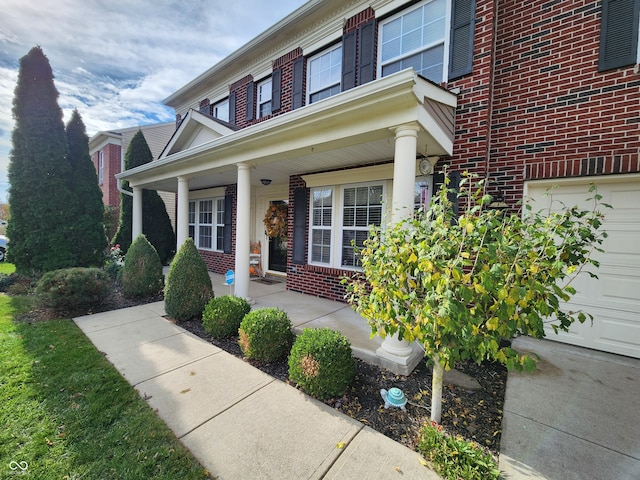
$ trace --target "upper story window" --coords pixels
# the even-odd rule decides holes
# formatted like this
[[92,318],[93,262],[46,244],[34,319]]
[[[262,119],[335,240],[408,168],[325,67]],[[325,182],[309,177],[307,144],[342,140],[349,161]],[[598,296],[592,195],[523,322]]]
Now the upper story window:
[[104,154],[102,150],[98,152],[98,175],[99,183],[101,186],[104,182]]
[[313,103],[341,92],[342,58],[342,46],[339,44],[314,56],[309,59],[307,68],[308,76],[308,104]]
[[228,98],[215,104],[214,105],[212,111],[215,118],[228,122],[229,122],[229,100]]
[[269,78],[257,84],[257,119],[271,114],[272,108],[272,80],[273,79]]
[[404,69],[411,67],[419,74],[437,83],[445,81],[447,37],[447,0],[429,0],[420,3],[408,10],[403,11],[381,22],[379,34],[380,64],[380,76],[386,76]]

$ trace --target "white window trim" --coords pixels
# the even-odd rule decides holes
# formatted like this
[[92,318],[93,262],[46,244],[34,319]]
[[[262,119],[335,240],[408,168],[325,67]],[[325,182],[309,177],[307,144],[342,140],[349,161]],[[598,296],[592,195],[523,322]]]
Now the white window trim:
[[[308,58],[306,61],[307,62],[306,83],[307,87],[306,98],[306,103],[308,106],[311,102],[310,100],[312,94],[318,92],[335,85],[336,84],[332,84],[328,86],[324,86],[321,90],[315,91],[311,91],[310,87],[311,81],[311,70],[310,65],[312,61],[317,59],[339,48],[342,48],[342,43],[337,43]],[[341,90],[341,84],[342,76],[340,73],[340,77],[337,85]],[[341,70],[342,68],[342,59],[341,61]]]
[[[401,11],[379,22],[378,29],[377,74],[377,78],[382,78],[382,70],[383,66],[382,61],[382,29],[384,25],[402,16],[435,0],[424,0]],[[450,40],[451,26],[452,0],[445,0],[446,7],[445,18],[445,22],[443,62],[443,75],[442,82],[448,81]],[[402,58],[408,57],[418,52],[426,50],[440,44],[440,41],[415,51],[406,54],[393,60],[394,62]]]
[[[212,197],[190,197],[189,202],[190,206],[193,202],[195,206],[195,222],[189,221],[188,226],[193,228],[194,236],[192,238],[196,247],[201,250],[208,251],[222,252],[222,249],[217,249],[217,228],[220,224],[217,223],[218,205],[218,200],[224,200],[224,197]],[[212,201],[212,223],[201,224],[207,226],[211,226],[212,232],[211,247],[201,247],[199,239],[199,227],[201,226],[199,218],[200,214],[200,201]],[[223,219],[224,217],[224,209],[223,211]]]
[[[268,102],[272,104],[273,99],[272,98],[272,77],[270,76],[265,78],[257,83],[255,97],[256,119],[262,118],[271,114],[271,112],[266,115],[261,115],[261,105],[268,103]],[[268,83],[269,85],[268,91],[269,93],[269,100],[262,102],[260,100],[260,93],[261,87]]]
[[[344,229],[343,220],[344,198],[344,190],[348,188],[382,185],[382,213],[381,226],[385,227],[388,216],[389,201],[387,197],[389,190],[389,180],[382,180],[336,185],[330,185],[316,186],[311,189],[311,200],[309,203],[309,238],[307,248],[309,263],[311,265],[329,268],[334,268],[351,271],[361,271],[361,267],[346,266],[342,265],[342,234]],[[313,203],[313,191],[322,189],[331,189],[333,193],[331,230],[330,263],[313,262],[312,257]]]
[[[223,99],[218,101],[213,104],[213,110],[212,112],[214,117],[220,120],[227,122],[229,122],[230,113],[229,110],[229,97],[227,97]],[[224,105],[222,104],[226,104],[227,108],[227,118],[223,118],[219,117],[216,115],[216,111],[220,105]]]

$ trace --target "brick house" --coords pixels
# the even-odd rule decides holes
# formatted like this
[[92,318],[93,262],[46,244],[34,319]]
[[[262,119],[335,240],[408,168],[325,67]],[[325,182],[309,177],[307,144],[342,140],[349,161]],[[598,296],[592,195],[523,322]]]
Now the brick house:
[[[640,358],[640,89],[638,32],[639,0],[427,0],[371,0],[365,1],[311,0],[164,100],[176,113],[176,132],[157,161],[121,174],[134,185],[134,206],[142,187],[177,192],[177,243],[192,236],[210,270],[220,273],[236,269],[236,294],[248,296],[250,244],[261,241],[262,271],[286,277],[287,289],[340,301],[345,293],[339,279],[359,268],[350,241],[363,242],[369,225],[398,221],[436,189],[442,165],[448,164],[450,172],[472,171],[490,179],[491,191],[513,208],[524,199],[544,207],[546,188],[558,183],[555,198],[573,202],[586,198],[588,182],[595,182],[605,201],[615,206],[606,225],[609,235],[598,282],[580,281],[585,293],[576,297],[577,304],[597,316],[593,328],[577,328],[562,341]],[[269,238],[263,223],[268,212],[286,212],[288,229],[285,237]],[[406,344],[383,344],[392,358],[409,355]]]
[[[103,203],[116,211],[114,215],[117,220],[120,204],[120,194],[115,176],[123,171],[124,157],[130,141],[137,132],[141,129],[154,158],[158,158],[164,147],[175,131],[175,126],[173,122],[158,124],[132,127],[107,131],[99,131],[90,138],[89,143],[90,155],[98,174],[98,180],[103,196]],[[169,215],[175,230],[175,194],[168,192],[159,192],[166,205]]]

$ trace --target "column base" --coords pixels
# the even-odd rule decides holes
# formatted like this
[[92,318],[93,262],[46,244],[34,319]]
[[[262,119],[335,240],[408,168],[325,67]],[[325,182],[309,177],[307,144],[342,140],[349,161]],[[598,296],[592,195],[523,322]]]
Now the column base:
[[415,343],[409,344],[410,350],[410,354],[401,356],[392,353],[381,347],[376,350],[376,354],[379,366],[380,366],[398,375],[409,375],[424,357],[424,351]]

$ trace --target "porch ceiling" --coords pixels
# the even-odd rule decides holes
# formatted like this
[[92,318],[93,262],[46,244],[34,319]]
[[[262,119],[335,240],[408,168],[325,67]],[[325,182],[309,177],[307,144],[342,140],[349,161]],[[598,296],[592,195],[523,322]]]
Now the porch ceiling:
[[189,177],[189,188],[193,190],[237,183],[237,164],[243,162],[251,164],[251,185],[260,185],[260,178],[270,178],[273,184],[288,183],[289,175],[306,174],[385,162],[393,160],[395,145],[394,127],[412,123],[418,126],[418,153],[426,156],[452,154],[456,96],[418,76],[411,70],[405,70],[340,94],[202,144],[119,174],[118,178],[128,180],[132,186],[167,191],[177,191],[177,176]]

